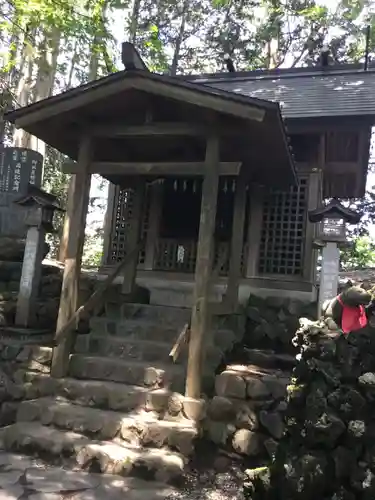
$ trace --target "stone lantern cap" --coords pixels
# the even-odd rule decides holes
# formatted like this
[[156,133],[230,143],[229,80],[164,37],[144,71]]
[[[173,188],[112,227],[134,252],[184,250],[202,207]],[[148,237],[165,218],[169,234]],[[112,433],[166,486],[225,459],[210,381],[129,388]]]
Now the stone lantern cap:
[[357,224],[360,220],[363,214],[345,207],[336,199],[332,199],[328,204],[308,212],[308,217],[310,222],[315,223],[323,221],[325,219],[343,219],[346,223],[351,224]]
[[53,223],[53,216],[55,211],[65,212],[61,207],[57,197],[29,183],[27,189],[26,193],[14,201],[14,203],[27,209],[28,211],[25,222],[30,227],[42,227],[49,232],[54,232]]
[[43,190],[32,184],[28,183],[27,190],[26,194],[23,195],[15,200],[14,203],[24,207],[39,206],[44,208],[48,208],[60,211],[64,211],[60,206],[57,196],[51,194]]
[[[354,211],[343,206],[337,199],[334,199],[326,205],[310,211],[308,213],[309,222],[320,223],[318,237],[322,239],[321,243],[324,247],[324,242],[334,242],[342,244],[346,243],[346,224],[355,224],[359,222],[362,216],[361,212]],[[317,242],[315,241],[315,247]]]

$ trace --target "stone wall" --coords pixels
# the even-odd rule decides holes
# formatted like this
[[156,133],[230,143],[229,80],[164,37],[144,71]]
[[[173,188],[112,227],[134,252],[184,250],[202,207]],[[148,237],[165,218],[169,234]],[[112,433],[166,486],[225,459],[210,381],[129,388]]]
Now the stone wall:
[[236,452],[244,456],[266,459],[272,455],[277,447],[278,442],[283,435],[286,388],[290,382],[297,352],[291,341],[298,325],[298,319],[302,313],[312,316],[316,313],[316,304],[307,304],[301,301],[275,297],[263,298],[252,295],[244,312],[246,317],[245,333],[241,341],[237,343],[223,364],[221,372],[216,376],[215,395],[209,403],[205,425],[205,434],[208,439],[229,452]]
[[315,318],[317,313],[317,306],[313,303],[308,303],[294,299],[288,299],[277,297],[273,297],[261,298],[255,295],[251,295],[248,301],[247,308],[247,321],[245,335],[243,341],[243,345],[248,348],[265,349],[271,349],[280,352],[292,352],[294,351],[291,341],[298,326],[298,320],[300,317]]
[[285,415],[285,433],[276,452],[275,458],[269,466],[248,471],[248,481],[246,485],[247,498],[254,500],[312,500],[318,498],[324,500],[371,500],[375,497],[375,329],[368,327],[345,336],[338,331],[331,332],[323,322],[312,322],[301,318],[301,325],[293,342],[299,349],[299,361],[293,374],[292,383],[288,389],[287,409]]
[[[60,294],[62,283],[62,268],[56,265],[42,265],[42,276],[38,296],[38,302],[36,310],[36,322],[34,326],[37,328],[45,328],[53,330],[56,323],[60,299]],[[13,325],[15,317],[18,292],[22,269],[22,262],[0,261],[0,326],[9,325]],[[80,285],[80,299],[81,303],[88,299],[93,291],[96,280],[91,276],[85,276],[83,273]]]
[[285,402],[286,388],[290,381],[289,374],[281,371],[267,370],[261,370],[250,366],[230,365],[221,374],[217,376],[215,386],[216,394],[209,403],[205,425],[205,429],[207,438],[222,447],[246,456],[267,456],[274,451],[278,441],[282,436],[284,428],[283,419],[283,413],[285,409]]
[[23,400],[37,398],[32,382],[27,379],[27,373],[37,376],[49,375],[52,356],[52,348],[27,345],[23,345],[12,340],[6,342],[3,338],[0,342],[0,426],[8,425],[15,422],[17,409],[19,405]]

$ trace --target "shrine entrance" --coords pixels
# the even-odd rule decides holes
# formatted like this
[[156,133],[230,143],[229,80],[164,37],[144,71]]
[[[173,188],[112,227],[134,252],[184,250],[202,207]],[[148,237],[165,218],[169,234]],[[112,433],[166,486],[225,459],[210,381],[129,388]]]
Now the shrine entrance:
[[[142,233],[143,238],[149,241],[148,247],[139,254],[138,270],[147,269],[147,259],[151,269],[157,271],[193,274],[195,270],[199,230],[203,179],[198,177],[169,177],[159,180],[157,185],[149,184],[146,190],[146,201],[143,212]],[[221,176],[219,180],[219,187],[214,237],[215,247],[213,262],[213,269],[217,266],[218,262],[225,260],[220,271],[220,275],[227,276],[229,268],[229,262],[225,255],[229,256],[233,217],[236,182],[235,176]],[[109,243],[109,248],[106,266],[114,265],[126,256],[126,238],[136,194],[132,189],[118,189],[114,198],[114,214],[112,234]],[[246,211],[244,236],[241,265],[241,273],[245,274],[248,239],[249,199],[249,191],[246,191]],[[155,187],[159,190],[158,205],[153,204],[153,191]],[[150,239],[151,232],[156,233]],[[149,260],[146,253],[151,255]]]
[[[187,273],[194,273],[196,258],[200,218],[202,191],[202,178],[166,178],[163,183],[162,206],[160,220],[160,226],[154,263],[154,270]],[[232,226],[236,180],[233,176],[221,176],[219,183],[219,188],[214,238],[215,242],[215,253],[213,261],[213,268],[217,265],[218,261],[223,258],[224,254],[229,255],[229,248],[232,232]],[[228,275],[228,260],[226,260],[221,269],[221,275]],[[244,245],[245,247],[248,233],[244,230]],[[247,227],[247,219],[244,226]],[[245,213],[248,214],[248,207]]]

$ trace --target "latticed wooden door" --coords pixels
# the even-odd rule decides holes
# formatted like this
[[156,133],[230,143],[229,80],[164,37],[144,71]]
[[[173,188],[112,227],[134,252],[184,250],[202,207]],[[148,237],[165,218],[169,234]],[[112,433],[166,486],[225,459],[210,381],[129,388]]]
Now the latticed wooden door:
[[[131,226],[134,221],[134,208],[136,197],[140,195],[134,187],[121,188],[117,185],[114,200],[114,211],[112,219],[112,227],[110,243],[110,249],[108,259],[108,265],[115,264],[123,259],[131,249],[131,243],[128,238]],[[146,186],[146,198],[142,216],[142,224],[141,235],[145,240],[148,229],[150,207],[149,198],[149,190]],[[145,260],[145,252],[144,249],[140,252],[139,259],[139,266],[141,267]]]
[[300,178],[299,186],[292,187],[286,192],[271,189],[265,196],[263,211],[263,222],[259,261],[259,274],[300,276],[303,272],[306,220],[308,205],[308,179]]

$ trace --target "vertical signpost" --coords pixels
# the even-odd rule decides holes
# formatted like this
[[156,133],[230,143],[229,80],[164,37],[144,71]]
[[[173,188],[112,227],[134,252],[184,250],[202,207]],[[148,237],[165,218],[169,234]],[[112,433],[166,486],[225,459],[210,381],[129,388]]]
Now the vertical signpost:
[[318,246],[322,247],[322,260],[320,278],[318,306],[318,317],[325,301],[331,299],[337,295],[338,291],[340,255],[340,246],[347,245],[346,232],[346,224],[356,224],[360,221],[362,214],[346,208],[338,200],[334,199],[329,204],[308,212],[308,217],[310,222],[319,223],[318,242]]

